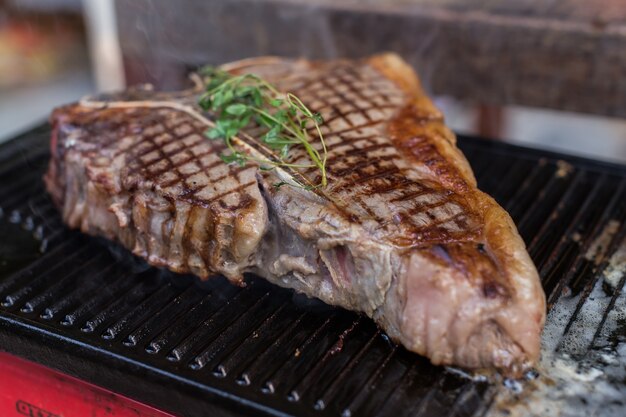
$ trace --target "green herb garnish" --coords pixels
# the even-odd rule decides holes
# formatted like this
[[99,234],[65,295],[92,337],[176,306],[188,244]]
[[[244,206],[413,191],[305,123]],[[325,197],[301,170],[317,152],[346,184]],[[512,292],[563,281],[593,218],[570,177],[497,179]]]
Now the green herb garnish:
[[[320,186],[325,187],[327,183],[326,169],[327,149],[320,127],[324,120],[318,113],[314,113],[297,97],[290,93],[282,94],[273,86],[261,78],[253,74],[235,75],[213,68],[204,68],[201,73],[208,78],[206,92],[199,98],[199,104],[203,110],[213,112],[215,116],[215,126],[206,131],[206,136],[211,139],[223,139],[231,152],[220,157],[227,163],[236,163],[243,165],[250,159],[264,164],[263,169],[271,169],[276,167],[299,168],[308,168],[317,167],[321,173]],[[262,129],[260,140],[271,149],[277,151],[278,157],[266,160],[261,160],[235,149],[231,139],[248,126],[256,126]],[[302,146],[310,156],[311,164],[293,164],[286,161],[291,146]],[[315,131],[321,143],[321,153],[312,145],[309,130]]]

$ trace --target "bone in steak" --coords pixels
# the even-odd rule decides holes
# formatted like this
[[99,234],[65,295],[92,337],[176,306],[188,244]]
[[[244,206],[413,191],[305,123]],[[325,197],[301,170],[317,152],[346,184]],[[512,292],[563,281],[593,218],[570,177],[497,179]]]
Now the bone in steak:
[[[233,73],[257,73],[283,90],[293,92],[326,120],[322,127],[329,149],[327,165],[329,186],[312,191],[291,186],[273,187],[275,183],[292,175],[319,183],[319,170],[264,171],[252,162],[244,166],[224,164],[218,156],[225,150],[222,141],[210,141],[203,134],[211,121],[195,104],[201,88],[169,94],[135,90],[61,107],[53,113],[52,157],[45,181],[68,226],[118,241],[151,264],[204,278],[219,273],[240,284],[245,271],[255,273],[276,284],[370,316],[394,339],[409,349],[426,356],[435,364],[452,364],[470,368],[497,368],[516,375],[539,358],[539,338],[545,318],[545,298],[534,266],[510,217],[494,200],[477,189],[473,174],[441,115],[422,90],[415,74],[398,56],[388,54],[357,61],[342,60],[321,62],[260,57],[224,66]],[[267,151],[251,132],[236,142],[243,151],[263,156]],[[303,149],[293,148],[288,158],[295,162],[307,162]]]

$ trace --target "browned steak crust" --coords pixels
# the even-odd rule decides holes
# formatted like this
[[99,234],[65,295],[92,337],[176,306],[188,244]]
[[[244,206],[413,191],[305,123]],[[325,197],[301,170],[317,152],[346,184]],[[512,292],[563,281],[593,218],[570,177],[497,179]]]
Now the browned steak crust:
[[[383,55],[360,61],[315,62],[259,58],[226,65],[228,71],[259,73],[283,90],[297,94],[307,105],[324,116],[323,132],[327,141],[329,186],[312,192],[289,186],[277,188],[271,184],[294,176],[317,184],[320,175],[315,169],[260,171],[257,165],[226,165],[218,158],[225,145],[202,136],[212,121],[195,106],[196,90],[170,95],[146,92],[125,93],[113,98],[86,101],[57,109],[53,115],[52,158],[46,182],[68,225],[89,233],[115,239],[152,264],[205,277],[218,272],[239,283],[244,272],[255,272],[271,281],[346,308],[364,312],[378,322],[392,338],[439,364],[455,364],[470,368],[497,367],[516,374],[539,356],[539,337],[545,316],[545,299],[537,273],[509,216],[493,199],[478,190],[469,165],[455,145],[455,139],[405,63],[395,55]],[[269,152],[250,130],[236,141],[241,150],[262,158]],[[307,157],[301,149],[291,149],[290,162],[305,162]]]

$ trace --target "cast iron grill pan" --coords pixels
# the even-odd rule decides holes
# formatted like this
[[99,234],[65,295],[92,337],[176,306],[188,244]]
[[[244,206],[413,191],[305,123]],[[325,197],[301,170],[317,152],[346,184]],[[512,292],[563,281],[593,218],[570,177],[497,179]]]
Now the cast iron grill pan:
[[[390,342],[368,318],[311,300],[250,276],[246,288],[238,288],[219,277],[203,283],[191,276],[179,276],[150,267],[113,244],[65,229],[40,180],[47,164],[49,128],[44,125],[0,146],[0,349],[13,353],[179,415],[376,416],[482,416],[491,405],[498,388],[485,382],[473,382],[453,371],[431,365],[427,360]],[[608,256],[617,249],[625,236],[626,198],[626,168],[462,136],[458,139],[475,172],[481,189],[490,194],[511,213],[539,269],[551,308],[565,290],[588,296],[589,289],[603,269],[583,256],[610,221],[619,224],[605,251]],[[624,284],[623,278],[613,295],[613,302],[605,312],[605,320]],[[576,318],[575,314],[567,324],[564,337]]]

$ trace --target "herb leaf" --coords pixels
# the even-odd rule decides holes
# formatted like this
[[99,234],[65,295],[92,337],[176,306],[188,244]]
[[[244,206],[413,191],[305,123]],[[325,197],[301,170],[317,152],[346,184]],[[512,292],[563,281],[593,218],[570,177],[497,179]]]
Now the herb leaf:
[[[259,139],[270,148],[278,151],[278,159],[258,161],[268,165],[269,169],[280,166],[296,168],[317,167],[321,172],[321,187],[327,186],[326,164],[327,156],[326,145],[320,127],[324,121],[318,113],[314,113],[296,96],[290,93],[282,94],[273,86],[254,74],[235,75],[208,66],[199,72],[208,78],[205,93],[199,98],[199,104],[203,110],[213,112],[215,116],[215,126],[204,134],[211,139],[223,139],[231,153],[220,156],[224,162],[244,165],[246,161],[256,159],[235,149],[230,139],[252,124],[265,130],[259,134]],[[292,146],[301,146],[306,152],[311,160],[311,164],[294,164],[287,161]],[[321,151],[312,144],[311,131],[315,133],[321,144]],[[319,186],[301,186],[302,188],[313,189]],[[279,186],[285,185],[281,182]]]
[[230,154],[224,154],[220,155],[220,159],[227,164],[232,163],[236,163],[241,166],[245,166],[246,159],[242,154],[235,152],[234,152]]
[[236,103],[238,104],[232,104],[225,108],[226,113],[230,114],[231,115],[240,116],[246,113],[248,109],[247,105],[240,103]]

